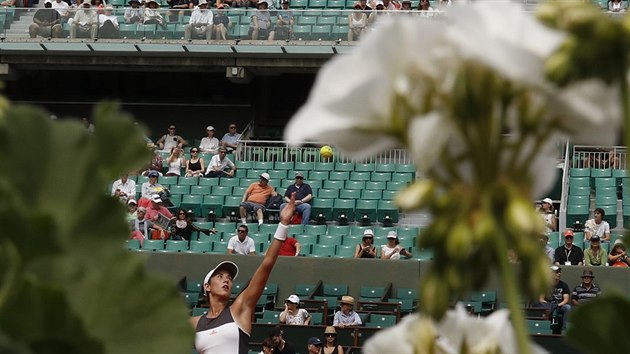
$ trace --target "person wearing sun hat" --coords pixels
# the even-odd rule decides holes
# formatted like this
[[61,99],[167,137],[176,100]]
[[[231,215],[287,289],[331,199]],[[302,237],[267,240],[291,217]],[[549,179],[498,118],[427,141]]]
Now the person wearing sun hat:
[[595,277],[592,270],[584,270],[581,276],[582,280],[581,284],[575,287],[572,293],[572,304],[575,306],[581,305],[592,300],[598,296],[601,291],[599,287],[593,283]]
[[352,13],[348,15],[348,41],[358,40],[365,33],[368,23],[368,16],[362,9],[361,3],[355,1]]
[[260,175],[260,181],[252,183],[248,188],[244,194],[240,206],[240,210],[239,210],[242,223],[244,224],[248,223],[246,219],[248,214],[254,212],[256,213],[259,225],[263,223],[263,219],[266,201],[272,196],[277,194],[272,187],[268,185],[270,178],[269,174],[265,172]]
[[77,38],[77,35],[81,34],[85,35],[87,34],[91,39],[95,39],[97,34],[98,28],[98,16],[97,11],[91,8],[90,2],[86,0],[82,3],[80,8],[76,12],[73,19],[70,29],[70,38]]
[[294,197],[291,202],[280,214],[280,220],[272,241],[261,263],[252,276],[247,286],[239,293],[230,305],[230,300],[234,279],[238,276],[239,270],[235,263],[228,261],[221,262],[205,275],[203,285],[203,292],[209,308],[204,315],[192,317],[191,324],[196,331],[195,344],[195,349],[200,354],[220,353],[225,354],[237,354],[248,351],[249,341],[256,304],[262,293],[276,262],[281,245],[287,238],[289,225],[295,209]]
[[343,296],[339,302],[340,308],[341,309],[334,314],[333,325],[335,327],[344,328],[349,327],[353,327],[362,325],[362,322],[358,314],[353,310],[354,302],[354,297],[345,295],[347,296]]
[[[157,24],[164,28],[165,30],[167,26],[166,22],[160,12],[160,7],[159,3],[155,0],[149,0],[145,2],[145,8],[143,16],[144,20],[143,24]],[[168,149],[165,142],[163,147],[162,145],[161,148],[166,150],[171,148],[169,145]],[[179,148],[183,144],[179,141],[177,141]]]
[[374,245],[374,232],[370,229],[365,229],[363,235],[361,243],[356,245],[355,250],[354,258],[369,258],[373,259],[376,258],[376,249]]
[[332,326],[326,326],[324,334],[324,341],[322,350],[322,354],[344,354],[343,347],[337,343],[337,334],[336,329]]
[[138,24],[143,22],[144,10],[139,6],[141,5],[139,0],[130,0],[128,3],[130,7],[125,8],[124,16],[124,20],[126,24]]
[[396,231],[389,231],[387,237],[387,244],[381,246],[381,259],[400,260],[402,255],[410,259],[413,255],[403,247],[400,246]]
[[279,321],[281,324],[294,325],[310,325],[311,317],[307,310],[299,308],[300,298],[296,295],[290,295],[285,302],[285,306],[284,310],[280,313],[279,317]]

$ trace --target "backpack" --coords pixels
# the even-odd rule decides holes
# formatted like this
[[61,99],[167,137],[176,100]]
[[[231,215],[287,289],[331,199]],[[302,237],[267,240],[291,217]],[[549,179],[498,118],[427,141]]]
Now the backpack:
[[269,197],[266,203],[266,209],[279,209],[281,204],[282,204],[283,199],[282,196],[278,195],[277,195]]

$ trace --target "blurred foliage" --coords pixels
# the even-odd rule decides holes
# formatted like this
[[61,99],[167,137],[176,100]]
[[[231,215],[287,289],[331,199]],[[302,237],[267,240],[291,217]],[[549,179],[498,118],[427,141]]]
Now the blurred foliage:
[[100,104],[93,114],[96,131],[89,135],[78,121],[52,121],[44,111],[31,107],[13,106],[0,119],[0,272],[0,353],[189,353],[193,339],[193,331],[189,324],[187,310],[174,284],[167,280],[147,273],[143,256],[125,251],[122,245],[129,233],[121,203],[108,195],[107,186],[122,173],[136,169],[151,158],[140,128],[114,104]]

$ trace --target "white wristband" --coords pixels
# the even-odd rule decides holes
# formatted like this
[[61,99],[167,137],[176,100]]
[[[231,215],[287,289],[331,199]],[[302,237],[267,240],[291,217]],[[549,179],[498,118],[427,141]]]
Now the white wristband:
[[288,226],[281,223],[279,223],[274,235],[274,238],[280,241],[284,241],[287,239],[288,233]]

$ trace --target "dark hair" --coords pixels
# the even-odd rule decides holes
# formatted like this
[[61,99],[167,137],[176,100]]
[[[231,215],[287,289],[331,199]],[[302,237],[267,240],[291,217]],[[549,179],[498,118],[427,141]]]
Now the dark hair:
[[602,215],[602,219],[605,215],[605,211],[601,208],[595,208],[594,213],[598,213],[598,212]]
[[248,233],[248,226],[246,224],[242,224],[237,227],[239,228],[244,228]]
[[276,326],[271,330],[269,334],[269,338],[273,337],[280,336],[284,333],[283,332],[280,326]]
[[263,347],[272,348],[274,347],[273,342],[271,338],[265,338],[262,343],[262,345]]

